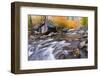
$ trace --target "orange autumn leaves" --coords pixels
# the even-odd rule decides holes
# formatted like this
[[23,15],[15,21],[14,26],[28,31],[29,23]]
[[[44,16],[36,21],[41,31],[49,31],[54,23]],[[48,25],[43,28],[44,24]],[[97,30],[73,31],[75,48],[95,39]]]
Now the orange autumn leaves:
[[71,28],[76,28],[78,25],[78,21],[76,20],[71,20],[64,16],[52,16],[51,18],[51,22],[52,20],[56,25],[56,26],[60,27]]
[[[74,19],[75,20],[68,19],[68,17],[62,16],[47,16],[46,20],[47,19],[53,22],[53,23],[56,27],[60,27],[72,29],[73,28],[74,29],[78,27],[78,21]],[[45,16],[30,16],[32,25],[34,25],[42,23],[45,19]]]
[[66,24],[68,27],[69,28],[74,28],[74,29],[78,27],[78,21],[76,20],[67,20]]

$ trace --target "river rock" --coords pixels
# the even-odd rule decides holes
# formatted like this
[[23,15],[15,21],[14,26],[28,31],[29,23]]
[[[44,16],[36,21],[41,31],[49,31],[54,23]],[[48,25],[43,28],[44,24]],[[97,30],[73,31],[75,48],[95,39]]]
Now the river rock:
[[86,45],[85,42],[86,41],[84,41],[80,43],[80,47],[82,47]]

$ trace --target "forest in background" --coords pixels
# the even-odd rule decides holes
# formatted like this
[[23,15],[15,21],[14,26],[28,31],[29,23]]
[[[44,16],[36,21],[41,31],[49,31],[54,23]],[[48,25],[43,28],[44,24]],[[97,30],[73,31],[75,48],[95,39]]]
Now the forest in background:
[[46,19],[53,23],[55,25],[53,26],[64,28],[73,29],[77,28],[81,26],[86,26],[87,28],[88,24],[88,18],[87,17],[83,17],[71,16],[66,16],[68,17],[62,16],[39,16],[29,15],[28,18],[28,25],[29,31],[30,31],[32,27],[42,23],[46,20],[44,19]]

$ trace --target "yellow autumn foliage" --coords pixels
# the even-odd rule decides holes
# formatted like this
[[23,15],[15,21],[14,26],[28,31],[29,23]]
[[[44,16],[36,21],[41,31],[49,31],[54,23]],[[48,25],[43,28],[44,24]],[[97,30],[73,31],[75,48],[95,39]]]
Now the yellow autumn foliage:
[[61,16],[54,16],[53,15],[52,20],[56,25],[58,27],[71,28],[76,28],[78,25],[78,21],[76,20],[68,20],[67,17]]
[[65,27],[65,23],[67,19],[67,17],[61,16],[52,16],[51,21],[53,21],[54,24],[58,27]]
[[[78,25],[78,21],[76,20],[69,20],[68,17],[62,16],[48,16],[48,20],[52,21],[56,27],[70,28],[72,29],[73,27],[73,29],[77,27]],[[42,23],[44,21],[45,17],[46,16],[31,16],[31,20],[32,26],[38,24]]]
[[78,21],[74,20],[67,20],[66,26],[67,24],[68,28],[74,28],[74,29],[78,27]]
[[33,25],[39,24],[43,22],[44,18],[44,16],[31,16],[32,24]]

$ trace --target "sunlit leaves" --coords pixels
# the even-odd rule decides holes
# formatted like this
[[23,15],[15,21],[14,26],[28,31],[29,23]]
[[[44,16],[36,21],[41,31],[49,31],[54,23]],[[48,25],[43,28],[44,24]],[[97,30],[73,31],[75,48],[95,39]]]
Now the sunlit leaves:
[[61,16],[52,16],[51,21],[53,21],[53,23],[54,23],[56,27],[65,27],[65,23],[67,19],[65,18],[67,17]]
[[88,17],[76,17],[74,18],[73,16],[73,19],[68,18],[72,16],[39,16],[29,15],[28,18],[28,24],[30,29],[32,26],[40,24],[46,21],[47,20],[48,20],[53,23],[53,25],[57,27],[58,28],[63,28],[74,29],[80,26],[80,25],[83,26],[88,26]]
[[31,16],[32,24],[33,25],[41,24],[44,20],[45,18],[45,16]]
[[75,28],[73,29],[77,28],[78,24],[78,21],[74,20],[67,20],[66,25],[68,26],[66,27],[70,29]]
[[81,23],[81,25],[86,26],[88,26],[88,17],[82,17],[80,21]]

